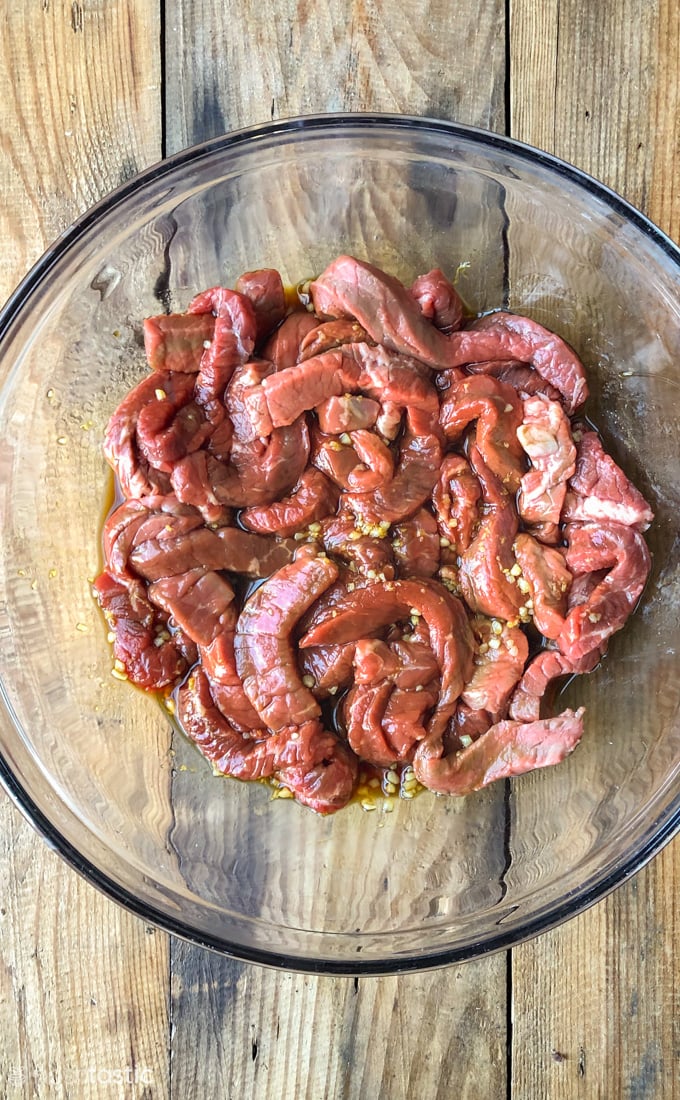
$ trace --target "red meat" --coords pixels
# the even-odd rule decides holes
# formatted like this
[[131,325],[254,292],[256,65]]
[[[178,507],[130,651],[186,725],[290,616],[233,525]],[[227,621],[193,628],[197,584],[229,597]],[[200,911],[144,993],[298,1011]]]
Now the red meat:
[[357,773],[356,760],[338,740],[315,722],[307,722],[297,727],[284,728],[275,734],[255,740],[236,730],[224,717],[215,705],[206,676],[198,669],[180,690],[178,716],[187,734],[220,773],[244,780],[277,777],[281,784],[291,790],[298,801],[320,813],[332,813],[346,805],[352,795]]
[[432,514],[425,509],[420,509],[414,516],[395,527],[393,533],[392,543],[395,562],[402,575],[431,577],[437,572],[440,562],[440,539],[436,522]]
[[511,627],[504,623],[479,616],[475,616],[470,624],[478,643],[472,676],[465,684],[460,700],[472,710],[484,710],[495,716],[503,714],[514,688],[522,674],[528,655],[528,642],[520,627]]
[[557,650],[545,649],[536,655],[527,667],[513,694],[510,704],[510,716],[516,720],[528,722],[541,718],[541,705],[553,682],[560,678],[591,672],[599,663],[601,654],[598,648],[579,660],[573,660],[565,656]]
[[439,698],[428,727],[432,730],[443,729],[451,716],[457,699],[471,670],[473,643],[463,605],[432,579],[415,580],[398,580],[381,585],[375,584],[346,593],[339,610],[334,608],[303,635],[299,642],[300,648],[325,643],[355,641],[370,634],[381,627],[408,617],[413,613],[416,618],[422,616],[428,629],[430,646],[439,666],[441,679]]
[[370,264],[348,256],[339,256],[311,285],[310,290],[316,313],[339,318],[354,318],[369,334],[371,339],[391,350],[414,357],[433,366],[447,366],[448,339],[424,316],[418,303],[406,287],[396,279]]
[[246,601],[238,621],[234,643],[237,669],[247,695],[266,726],[275,731],[287,725],[296,725],[319,716],[320,708],[311,691],[303,684],[296,663],[291,634],[302,615],[338,576],[338,568],[326,557],[318,557],[311,547],[301,550],[295,560],[272,575]]
[[224,393],[235,368],[249,359],[253,352],[257,335],[257,322],[254,309],[249,299],[243,295],[222,287],[214,287],[199,294],[189,303],[188,313],[198,315],[214,313],[215,319],[213,339],[203,353],[198,374],[196,378],[195,398],[204,409],[208,418],[215,426],[224,419]]
[[522,422],[516,433],[519,442],[531,461],[531,469],[522,476],[517,510],[527,524],[555,524],[559,523],[567,487],[567,480],[574,474],[576,453],[571,434],[569,421],[560,404],[540,395],[524,398]]
[[476,534],[469,546],[461,555],[459,575],[461,589],[468,605],[473,611],[508,621],[515,620],[524,601],[510,571],[515,563],[512,547],[517,530],[517,516],[512,499],[497,479],[486,466],[476,447],[470,447],[470,456],[472,467],[480,482],[484,507]]
[[150,368],[155,371],[186,372],[196,374],[199,370],[206,342],[212,341],[215,327],[215,320],[212,314],[164,314],[145,319],[144,324],[144,341],[147,360]]
[[533,600],[533,617],[536,626],[544,637],[554,639],[560,635],[564,627],[568,594],[573,576],[565,564],[564,556],[559,551],[543,545],[529,535],[524,533],[517,536],[513,548],[517,562],[522,571],[522,578],[518,580],[518,587],[523,588],[522,579],[528,586],[527,596]]
[[[157,372],[147,376],[127,394],[110,418],[104,436],[103,451],[108,462],[116,472],[122,491],[126,497],[141,497],[153,494],[167,494],[170,490],[170,481],[167,473],[155,468],[149,461],[140,447],[138,436],[138,427],[140,415],[147,406],[158,406],[160,402],[166,403],[174,415],[192,400],[194,376],[168,372]],[[193,449],[190,440],[183,436],[186,452]],[[203,442],[203,427],[197,424]],[[148,433],[145,442],[149,442]]]
[[270,533],[285,537],[290,536],[334,512],[338,495],[334,485],[318,470],[309,467],[303,474],[289,497],[281,499],[273,504],[245,509],[241,514],[241,522],[250,530],[265,534]]
[[488,315],[475,322],[471,328],[454,334],[450,338],[449,361],[447,365],[454,367],[493,360],[516,360],[531,365],[546,382],[555,387],[562,396],[568,413],[574,412],[585,400],[589,394],[583,366],[575,352],[558,336],[531,319],[504,312],[496,312]]
[[651,565],[650,555],[642,535],[633,528],[614,523],[598,524],[567,524],[566,535],[568,545],[565,557],[567,565],[573,574],[584,574],[606,569],[607,573],[590,594],[586,602],[574,607],[568,612],[563,629],[557,639],[557,645],[564,655],[574,660],[580,659],[595,649],[599,649],[606,640],[623,626],[642,593]]
[[560,763],[576,747],[583,733],[583,707],[576,711],[566,710],[557,717],[525,723],[511,720],[504,720],[493,725],[468,747],[452,755],[444,756],[441,740],[427,740],[421,743],[416,751],[413,764],[415,775],[422,784],[437,792],[461,796],[472,793],[499,779],[517,776],[536,769]]
[[653,518],[653,512],[638,489],[634,486],[610,456],[604,452],[600,439],[595,432],[584,432],[577,446],[577,456],[575,472],[570,480],[562,514],[563,521],[602,522],[616,522],[643,531],[648,528]]
[[256,322],[256,339],[259,344],[271,334],[284,317],[286,312],[286,303],[284,287],[279,272],[273,269],[262,269],[242,274],[238,279],[235,287],[236,291],[248,298],[254,310]]
[[467,378],[451,385],[441,406],[440,421],[447,440],[454,443],[459,440],[464,429],[472,422],[476,422],[475,443],[485,463],[491,471],[511,493],[516,491],[520,484],[523,469],[522,448],[518,439],[518,430],[522,424],[522,404],[513,387],[484,375]]
[[284,370],[297,362],[302,342],[308,333],[318,327],[318,319],[306,311],[295,311],[285,318],[281,324],[269,338],[262,349],[262,357],[272,362],[276,370]]
[[442,459],[439,477],[432,494],[432,498],[437,519],[440,536],[448,540],[457,553],[462,555],[470,546],[480,519],[478,505],[482,492],[480,482],[471,469],[466,459],[459,455],[449,454]]
[[412,295],[418,303],[423,316],[432,322],[436,328],[447,334],[461,327],[464,315],[464,305],[456,289],[439,268],[435,269],[416,278],[410,289]]
[[[466,794],[496,780],[563,760],[582,736],[582,710],[544,718],[541,708],[556,678],[591,671],[638,601],[650,569],[643,535],[653,512],[586,423],[567,419],[588,394],[582,364],[565,342],[529,318],[502,312],[486,315],[464,329],[464,304],[439,268],[418,277],[410,288],[368,263],[343,255],[310,285],[316,311],[290,312],[280,275],[269,269],[244,273],[234,291],[218,286],[196,295],[187,313],[147,318],[144,335],[151,374],[129,393],[108,422],[104,449],[125,498],[105,522],[105,568],[94,587],[114,636],[115,673],[151,690],[179,685],[179,722],[218,771],[244,779],[269,778],[319,813],[332,813],[348,802],[355,788],[359,760],[380,768],[411,764],[419,781],[439,793]],[[527,665],[529,639],[524,631],[528,623],[543,635],[544,646]],[[343,734],[323,729],[321,703]]]
[[301,362],[348,343],[371,342],[368,333],[357,323],[350,320],[336,320],[323,323],[306,334],[300,345],[300,349],[297,362]]
[[327,434],[338,434],[355,430],[371,428],[376,423],[380,410],[380,406],[378,402],[360,395],[346,394],[340,397],[332,397],[320,404],[316,410],[321,431]]
[[120,674],[144,689],[158,690],[176,684],[190,663],[180,638],[167,630],[167,621],[148,600],[143,585],[139,582],[123,585],[104,571],[94,581],[94,591],[111,631],[115,636],[113,646],[114,659],[120,666]]
[[561,398],[560,391],[545,380],[533,367],[515,360],[504,360],[500,359],[466,365],[466,370],[474,374],[480,373],[489,375],[512,386],[523,397],[541,394],[551,400],[560,402]]

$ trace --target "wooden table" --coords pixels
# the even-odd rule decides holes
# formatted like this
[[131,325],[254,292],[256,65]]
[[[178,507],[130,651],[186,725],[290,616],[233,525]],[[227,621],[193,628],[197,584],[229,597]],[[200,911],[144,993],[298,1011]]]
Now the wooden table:
[[[8,1097],[147,1097],[319,1100],[349,1098],[608,1098],[680,1098],[680,967],[673,953],[679,931],[680,840],[676,840],[639,876],[578,919],[510,953],[424,975],[362,980],[308,977],[270,972],[217,957],[152,930],[98,894],[48,850],[3,796],[0,802],[0,952],[0,1095]],[[646,212],[676,240],[680,238],[680,7],[675,0],[351,0],[312,4],[305,0],[72,0],[3,0],[0,81],[1,185],[0,297],[4,298],[44,248],[72,219],[110,189],[165,154],[230,129],[278,117],[321,110],[383,110],[442,117],[505,132],[562,156],[604,180]]]

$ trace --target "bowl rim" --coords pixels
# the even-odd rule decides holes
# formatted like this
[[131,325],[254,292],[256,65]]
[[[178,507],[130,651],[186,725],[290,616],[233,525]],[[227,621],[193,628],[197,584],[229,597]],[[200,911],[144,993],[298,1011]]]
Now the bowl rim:
[[[642,869],[680,830],[680,793],[656,821],[642,845],[589,887],[559,902],[551,902],[540,915],[530,918],[517,930],[501,930],[478,943],[436,950],[423,955],[345,961],[299,956],[244,945],[195,929],[146,902],[142,902],[83,855],[49,820],[13,771],[4,754],[0,750],[0,782],[16,807],[56,853],[92,886],[146,922],[191,943],[242,961],[290,971],[334,975],[381,975],[430,970],[475,959],[519,945],[581,913]],[[340,128],[356,133],[383,128],[463,139],[487,149],[506,151],[532,165],[542,167],[591,194],[653,241],[680,270],[680,249],[659,227],[618,193],[584,171],[550,153],[493,131],[440,119],[406,115],[341,112],[295,116],[243,128],[184,149],[151,165],[100,199],[62,232],[25,275],[0,311],[0,343],[8,336],[24,305],[57,263],[102,216],[141,190],[183,166],[244,145],[251,146],[279,135],[322,134]]]

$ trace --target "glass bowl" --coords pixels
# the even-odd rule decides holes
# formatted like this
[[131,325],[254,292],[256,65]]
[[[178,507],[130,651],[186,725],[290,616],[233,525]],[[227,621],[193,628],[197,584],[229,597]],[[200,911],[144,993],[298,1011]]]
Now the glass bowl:
[[[0,772],[10,795],[53,846],[93,883],[143,918],[195,942],[246,959],[294,969],[344,973],[397,971],[468,959],[516,943],[564,920],[599,898],[644,864],[674,832],[680,819],[679,543],[678,416],[680,409],[680,253],[661,231],[609,190],[560,161],[503,137],[441,122],[389,116],[326,116],[290,120],[230,135],[181,153],[124,185],[79,220],[43,257],[17,290],[0,317],[0,667],[1,671]],[[475,311],[506,305],[559,331],[585,360],[593,393],[586,408],[614,456],[652,502],[657,519],[648,533],[654,568],[639,608],[594,675],[573,680],[560,703],[587,706],[586,733],[578,750],[562,764],[460,799],[423,795],[387,814],[352,807],[324,819],[258,785],[219,779],[154,700],[111,676],[111,649],[89,586],[99,567],[101,523],[110,501],[110,475],[100,450],[105,423],[124,392],[146,371],[140,343],[141,319],[164,308],[184,309],[196,289],[233,282],[242,270],[273,265],[292,283],[313,274],[343,251],[380,264],[406,281],[435,266],[461,273],[459,288]]]

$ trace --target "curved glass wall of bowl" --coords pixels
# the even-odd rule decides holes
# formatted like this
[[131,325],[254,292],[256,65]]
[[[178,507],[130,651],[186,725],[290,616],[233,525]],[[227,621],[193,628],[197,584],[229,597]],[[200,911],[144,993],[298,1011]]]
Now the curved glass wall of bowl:
[[[1,768],[10,791],[52,843],[86,875],[136,912],[198,942],[276,965],[347,972],[422,967],[498,949],[558,922],[600,896],[648,859],[676,828],[680,809],[680,679],[677,674],[680,510],[677,449],[680,333],[679,257],[674,245],[622,201],[572,168],[497,136],[422,120],[353,116],[291,121],[223,139],[180,155],[122,187],[61,238],[23,284],[0,318],[0,483],[3,495],[0,565]],[[99,537],[111,483],[100,445],[107,418],[125,391],[145,372],[140,321],[163,308],[184,309],[197,288],[232,283],[242,270],[274,265],[291,283],[312,275],[343,250],[372,260],[407,280],[436,265],[459,275],[459,288],[472,309],[483,311],[505,304],[558,330],[583,357],[594,389],[587,411],[602,430],[608,448],[650,500],[658,518],[648,534],[655,565],[641,606],[597,672],[568,686],[564,704],[587,706],[586,736],[566,763],[460,800],[424,795],[388,814],[364,814],[358,806],[323,820],[287,801],[270,802],[267,788],[218,779],[154,701],[113,678],[107,637],[88,586],[99,565]]]

